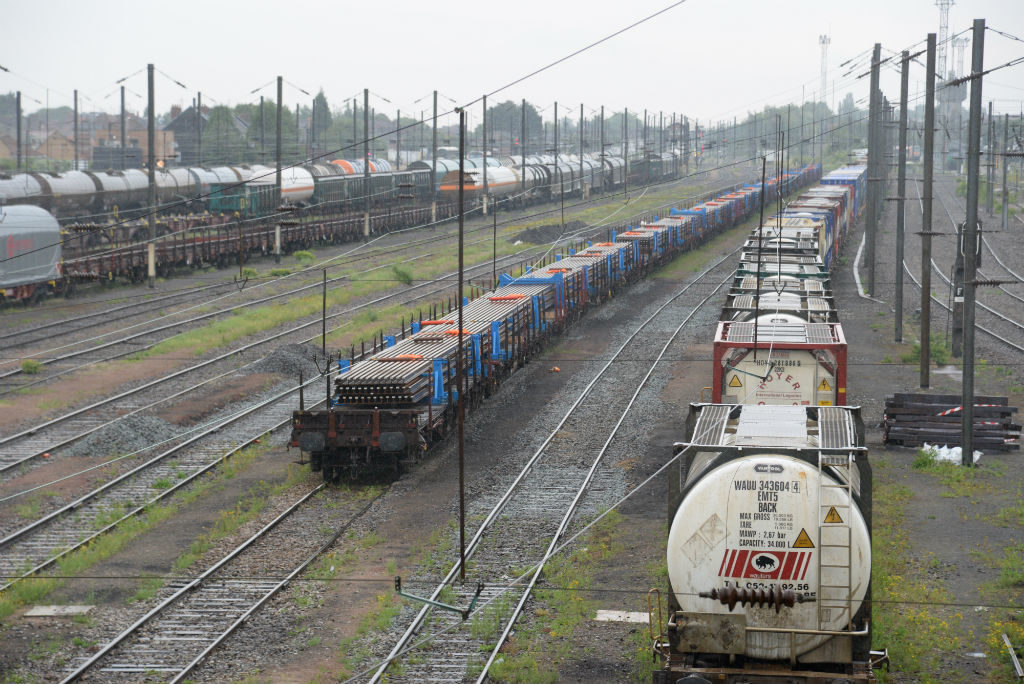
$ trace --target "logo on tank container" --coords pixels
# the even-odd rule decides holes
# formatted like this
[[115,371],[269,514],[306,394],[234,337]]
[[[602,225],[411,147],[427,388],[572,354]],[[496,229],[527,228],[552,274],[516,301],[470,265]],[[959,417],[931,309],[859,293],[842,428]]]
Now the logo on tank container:
[[720,567],[719,576],[724,578],[774,580],[801,580],[806,578],[812,555],[812,551],[758,551],[726,549]]
[[28,251],[32,249],[34,244],[32,238],[24,238],[18,239],[13,235],[9,235],[6,242],[7,255],[8,259],[13,257],[20,253]]
[[769,473],[778,474],[783,472],[784,470],[783,466],[778,464],[756,464],[753,468],[755,472],[762,473]]

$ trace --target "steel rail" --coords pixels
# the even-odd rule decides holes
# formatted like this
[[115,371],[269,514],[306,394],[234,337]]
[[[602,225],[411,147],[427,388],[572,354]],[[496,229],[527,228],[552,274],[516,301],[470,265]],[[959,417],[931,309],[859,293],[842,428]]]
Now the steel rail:
[[[60,509],[54,511],[0,540],[0,548],[4,548],[22,537],[93,500],[103,493],[148,468],[165,460],[170,456],[246,416],[275,402],[299,389],[297,385],[243,410],[211,426],[182,443],[136,467]],[[110,530],[181,488],[218,465],[223,459],[247,446],[261,435],[256,435],[181,481],[89,536],[0,586],[0,591],[23,579],[42,571],[63,557]],[[270,427],[271,432],[291,423],[291,417]],[[319,376],[303,382],[303,387],[319,381]]]
[[[326,318],[322,317],[229,350],[199,363],[115,395],[104,398],[40,424],[0,439],[0,446],[8,445],[13,441],[35,435],[40,431],[70,420],[120,400],[187,374],[201,370],[218,362],[310,327],[321,325]],[[39,448],[34,454],[0,465],[0,474],[29,462],[118,421],[150,408],[159,403],[192,390],[217,378],[212,378],[149,404],[109,422],[101,423],[60,442]],[[327,315],[326,319],[333,319],[423,289],[440,284],[451,277],[453,273],[445,273],[428,282],[412,286],[400,291],[390,293],[364,303]],[[406,304],[443,292],[445,288],[438,288],[401,303]],[[529,248],[501,258],[500,261],[516,260],[535,248]],[[470,270],[490,266],[489,262],[471,265]],[[314,335],[298,343],[302,344],[315,339],[320,335]],[[331,333],[340,330],[345,324],[327,331]],[[240,369],[233,369],[222,375],[236,372]],[[399,263],[406,263],[412,259],[408,259]]]
[[682,320],[665,343],[641,382],[637,386],[617,422],[599,451],[587,475],[569,506],[549,544],[544,556],[534,568],[528,584],[510,616],[504,629],[476,681],[479,684],[483,683],[501,648],[510,635],[547,562],[555,552],[597,470],[607,451],[641,392],[670,347],[689,320],[727,284],[732,282],[733,277],[731,273],[708,295],[693,307],[692,311]]
[[[141,299],[114,307],[69,318],[65,318],[14,330],[0,334],[0,341],[31,334],[57,327],[102,317],[106,323],[121,320],[146,313],[146,312],[129,313],[111,318],[111,314],[116,314],[129,309],[160,304],[168,300],[181,298],[195,295],[206,290],[233,286],[232,282],[224,282],[176,290],[152,299]],[[48,336],[35,338],[22,342],[4,344],[5,351],[48,339]],[[99,300],[87,303],[101,306],[111,300]],[[77,328],[68,332],[76,332],[85,328]]]
[[[976,303],[977,307],[1023,331],[1024,331],[1024,325],[1014,320],[979,301]],[[942,199],[941,195],[938,195],[939,202],[955,229],[956,227],[956,222],[949,209]],[[951,286],[951,282],[939,268],[932,258],[932,264],[942,281]],[[1021,348],[1014,345],[1012,345],[1016,348]]]
[[[39,365],[46,365],[78,357],[115,346],[122,345],[142,337],[156,334],[234,312],[238,310],[266,303],[308,290],[319,289],[324,285],[321,280],[289,291],[234,305],[225,309],[198,315],[187,319],[151,328],[88,348],[70,352],[38,361]],[[141,345],[120,353],[58,372],[36,381],[0,392],[0,395],[9,393],[15,389],[22,389],[47,382],[54,378],[98,363],[117,359],[132,354],[147,350],[159,344],[159,340],[151,343]],[[20,366],[4,372],[0,372],[0,380],[24,373]],[[345,275],[327,280],[330,285],[345,280],[350,280],[352,276]],[[397,264],[385,264],[359,273],[363,274],[392,266]],[[434,254],[426,254],[397,262],[404,263],[412,260],[425,258]],[[93,340],[84,340],[67,346],[76,346]]]
[[[997,333],[975,322],[975,328],[1002,342],[1011,348],[1018,351],[1024,352],[1024,347],[1017,344]],[[921,289],[921,284],[904,259],[903,266],[904,270],[918,289]],[[930,300],[935,302],[943,309],[952,313],[952,308],[940,299],[929,293]],[[942,279],[948,284],[950,283],[949,279],[945,277],[933,259],[931,262],[930,267],[937,272]],[[915,183],[919,198],[919,202],[923,207],[923,199],[921,198],[919,185]],[[940,198],[940,204],[945,207]],[[996,312],[992,312],[997,315],[1001,315]]]
[[[688,283],[661,306],[647,319],[637,327],[612,355],[591,381],[587,384],[562,418],[532,455],[505,493],[488,514],[466,546],[466,559],[470,559],[478,548],[485,534],[498,517],[520,485],[562,428],[599,381],[631,343],[634,338],[666,308],[714,269],[735,255],[742,248],[738,248],[723,257]],[[395,658],[407,651],[410,640],[420,628],[430,609],[426,605],[418,613],[370,680],[370,684],[380,682],[386,671]],[[435,588],[429,598],[436,601],[442,590],[457,576],[459,565],[455,563],[444,578]]]
[[[5,438],[0,438],[0,446],[8,445],[13,441],[37,434],[41,430],[51,427],[116,401],[138,393],[180,376],[213,364],[302,329],[321,323],[323,319],[296,326],[257,341],[243,345],[218,356],[113,396],[69,412],[41,424],[31,427]],[[49,452],[68,445],[116,421],[109,421],[95,426],[61,442],[44,447],[27,456],[0,465],[0,474],[20,466]],[[430,281],[409,287],[402,291],[389,294],[345,310],[328,315],[326,319],[333,319],[385,301],[403,294],[439,283],[451,277],[454,273],[448,273]],[[571,239],[590,232],[600,233],[600,226],[590,226],[559,237],[550,246],[556,245],[559,240]],[[498,261],[515,260],[542,247],[530,247],[502,257]],[[161,402],[155,402],[119,417],[118,420],[147,409]],[[443,288],[409,300],[404,303],[410,303],[444,290]],[[488,266],[485,261],[470,267],[471,270]],[[185,390],[160,400],[165,401],[190,390]],[[424,257],[420,255],[398,262],[403,263]],[[303,341],[308,342],[320,336],[316,335]],[[338,330],[341,326],[333,328],[330,332]],[[487,242],[483,239],[476,242]]]
[[[210,653],[241,626],[244,622],[270,599],[291,582],[294,578],[327,550],[360,518],[369,510],[371,506],[385,494],[386,489],[378,494],[372,499],[346,523],[333,534],[330,539],[321,546],[274,587],[261,599],[251,607],[199,655],[189,663],[168,684],[177,684],[208,657]],[[321,489],[326,485],[321,485],[317,490]]]
[[[438,239],[447,239],[454,236],[455,232],[447,232],[440,236],[433,236],[425,238],[412,240],[397,246],[389,250],[383,247],[379,248],[374,248],[374,251],[368,254],[364,254],[342,263],[351,263],[367,259],[386,254],[395,249],[405,249],[426,244],[436,243]],[[241,307],[262,303],[278,297],[286,296],[292,294],[311,288],[320,287],[320,282],[310,285],[301,287],[291,291],[260,300],[241,304],[219,312],[213,312],[204,316],[181,321],[177,324],[182,325],[223,313],[227,313]],[[39,362],[43,365],[56,361],[62,360],[93,351],[111,346],[117,342],[112,342],[76,353],[61,356],[50,359],[45,359]],[[111,333],[106,334],[83,340],[49,350],[46,351],[55,351],[67,347],[77,346],[84,343],[94,341]],[[70,369],[59,374],[52,375],[34,382],[19,387],[19,389],[39,384],[67,372],[70,372],[77,369]],[[0,379],[18,374],[22,372],[20,368],[15,368],[6,372],[0,372]],[[730,190],[736,188],[737,184],[733,183],[713,191],[708,191],[711,193]],[[582,231],[578,231],[574,234],[579,234],[589,229],[598,229],[603,226],[597,225],[587,227]],[[491,226],[485,225],[472,230],[474,232],[488,230]],[[408,230],[415,230],[431,225],[426,223],[424,226],[418,226],[398,232],[405,232]],[[469,244],[479,244],[490,240],[485,237]],[[167,328],[165,327],[151,329],[148,333],[160,332]],[[125,342],[142,335],[136,335],[128,338],[121,338],[120,342]],[[112,360],[124,355],[124,354],[111,357],[101,360]],[[130,327],[137,327],[148,323],[151,321],[147,321]],[[10,362],[0,362],[0,367],[6,365]],[[391,264],[387,264],[376,268],[385,268]],[[136,349],[128,353],[136,353],[140,349]],[[11,390],[0,392],[1,395]],[[699,196],[705,195],[710,193],[706,192]],[[683,181],[677,181],[675,184],[681,183]],[[329,282],[336,282],[337,278]],[[542,212],[540,215],[551,212]],[[521,250],[522,253],[530,250]],[[559,239],[565,239],[561,235]],[[344,279],[344,276],[338,279]],[[45,351],[39,353],[47,353]]]
[[[6,547],[45,525],[55,521],[97,498],[104,493],[134,476],[208,436],[262,408],[269,406],[282,398],[299,390],[296,385],[220,421],[211,424],[185,441],[158,455],[64,506],[0,539],[0,548]],[[228,457],[240,451],[254,442],[261,435],[255,435],[212,461],[207,465],[128,512],[72,546],[63,549],[56,555],[0,586],[0,592],[18,581],[31,576],[50,566],[63,557],[109,531],[126,520],[144,511],[149,507],[189,484],[224,461]],[[272,432],[291,423],[291,416],[285,420],[273,425],[268,431]],[[320,381],[318,376],[304,382],[303,386]],[[266,434],[266,429],[259,434]]]
[[155,616],[162,612],[182,596],[192,591],[219,570],[264,536],[311,498],[326,487],[326,483],[322,483],[283,511],[271,521],[228,554],[156,606],[111,640],[84,663],[62,680],[62,684],[75,681],[103,657]]

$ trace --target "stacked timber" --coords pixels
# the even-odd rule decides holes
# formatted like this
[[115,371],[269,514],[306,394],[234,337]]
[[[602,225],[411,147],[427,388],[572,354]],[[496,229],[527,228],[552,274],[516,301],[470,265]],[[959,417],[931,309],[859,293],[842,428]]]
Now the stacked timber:
[[[885,444],[919,447],[926,443],[953,446],[961,446],[962,398],[958,395],[896,394],[886,398],[883,420]],[[973,430],[975,448],[981,450],[1016,450],[1020,449],[1021,425],[1014,422],[1013,414],[1017,414],[1018,408],[1009,406],[1007,397],[975,396]]]

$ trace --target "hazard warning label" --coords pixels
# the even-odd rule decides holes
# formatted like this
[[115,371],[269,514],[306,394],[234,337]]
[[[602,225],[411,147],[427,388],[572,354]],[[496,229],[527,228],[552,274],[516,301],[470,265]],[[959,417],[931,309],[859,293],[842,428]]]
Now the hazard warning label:
[[729,383],[729,387],[741,387],[742,384],[737,375],[733,375],[733,376]]
[[805,529],[802,528],[792,548],[814,548],[814,545]]
[[832,506],[827,514],[824,519],[824,523],[833,524],[838,524],[844,522],[834,506]]
[[817,388],[818,391],[831,391],[831,388],[829,384],[826,379],[822,379]]

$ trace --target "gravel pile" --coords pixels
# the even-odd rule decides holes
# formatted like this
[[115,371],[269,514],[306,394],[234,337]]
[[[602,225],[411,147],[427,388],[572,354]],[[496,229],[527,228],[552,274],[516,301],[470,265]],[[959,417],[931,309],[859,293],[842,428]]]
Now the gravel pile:
[[275,349],[261,360],[251,366],[248,370],[252,373],[277,373],[289,378],[298,378],[300,371],[306,379],[318,373],[313,357],[320,353],[319,348],[306,344],[286,344]]
[[181,433],[181,428],[156,417],[138,414],[133,415],[108,425],[71,446],[64,454],[68,456],[103,456],[129,454],[145,449],[159,442],[172,439]]

